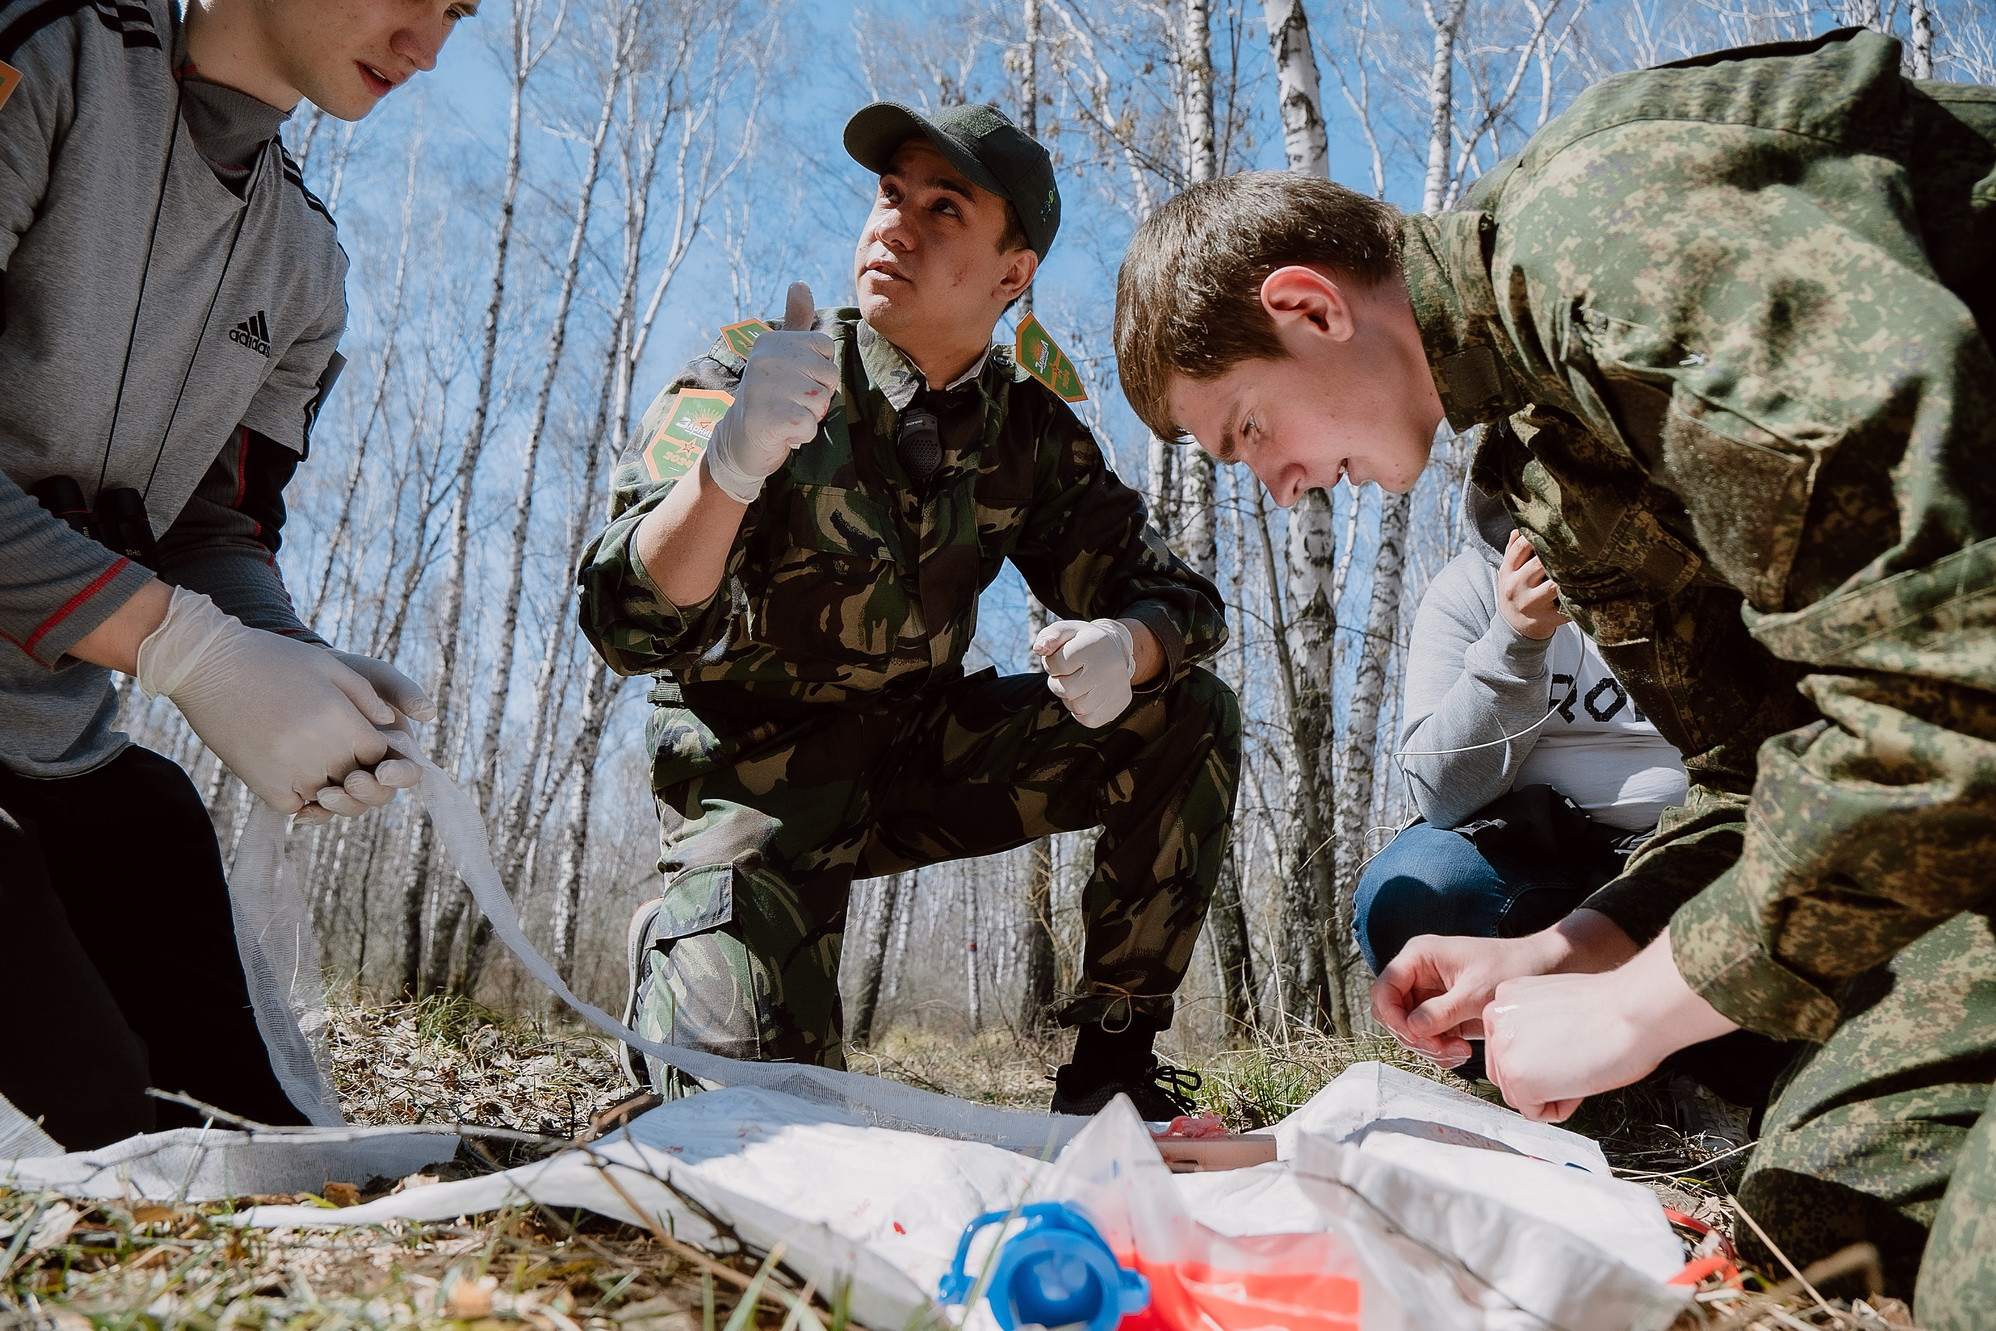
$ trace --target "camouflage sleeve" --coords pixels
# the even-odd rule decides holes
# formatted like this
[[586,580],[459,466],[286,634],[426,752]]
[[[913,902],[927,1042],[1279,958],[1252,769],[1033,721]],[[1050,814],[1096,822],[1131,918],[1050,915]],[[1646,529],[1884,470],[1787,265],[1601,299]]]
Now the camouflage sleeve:
[[695,360],[661,391],[645,414],[613,471],[609,523],[585,548],[577,572],[580,629],[612,669],[627,676],[667,669],[674,657],[695,654],[723,637],[733,601],[728,591],[741,564],[754,516],[744,519],[720,586],[699,605],[676,606],[658,590],[631,545],[637,526],[700,459],[701,424],[711,433],[712,420],[702,420],[687,428],[691,405],[698,403],[716,415],[726,404],[716,395],[730,391],[739,377],[740,360],[722,353]]
[[1669,596],[1598,600],[1571,608],[1637,704],[1684,757],[1689,788],[1682,806],[1666,811],[1656,831],[1617,877],[1583,904],[1612,918],[1634,941],[1645,945],[1663,931],[1674,913],[1732,867],[1739,858],[1759,748],[1766,740],[1818,719],[1796,686],[1800,669],[1775,657],[1751,637],[1740,617],[1740,594],[1726,588],[1690,585]]
[[1969,310],[1929,264],[1935,249],[1915,228],[1915,184],[1890,156],[1858,154],[1832,140],[1739,124],[1647,121],[1607,128],[1523,162],[1505,188],[1496,265],[1529,284],[1534,341],[1590,426],[1621,444],[1679,497],[1710,572],[1744,595],[1743,618],[1757,641],[1801,670],[1800,689],[1823,719],[1776,736],[1761,747],[1737,863],[1673,916],[1668,934],[1685,979],[1726,1016],[1769,1035],[1824,1039],[1839,1019],[1834,990],[1962,910],[1989,908],[1996,843],[1996,474],[1996,360]]
[[1215,654],[1227,639],[1223,607],[1215,587],[1176,557],[1148,521],[1142,497],[1113,474],[1091,434],[1063,403],[1055,403],[1040,438],[1032,509],[1013,559],[1039,601],[1062,618],[1134,618],[1153,631],[1166,657],[1166,668],[1142,693],[1163,688],[1181,676],[1185,668]]

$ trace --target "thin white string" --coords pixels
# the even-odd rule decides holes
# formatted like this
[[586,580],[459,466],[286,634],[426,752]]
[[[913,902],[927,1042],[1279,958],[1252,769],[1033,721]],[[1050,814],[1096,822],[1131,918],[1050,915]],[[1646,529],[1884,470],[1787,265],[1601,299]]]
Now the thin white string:
[[[1493,740],[1463,747],[1429,751],[1395,750],[1392,755],[1397,760],[1415,756],[1446,756],[1470,752],[1506,744],[1526,736],[1543,725],[1565,705],[1567,700],[1563,699],[1552,705],[1546,713],[1530,725],[1517,732],[1505,735]],[[1585,645],[1583,641],[1576,663],[1573,679],[1577,688],[1579,668],[1584,661]],[[1548,679],[1554,677],[1550,649],[1548,653]],[[1404,780],[1406,773],[1403,761],[1400,765]]]
[[[1543,725],[1567,703],[1565,698],[1551,705],[1547,712],[1530,725],[1517,732],[1489,741],[1462,747],[1428,751],[1396,750],[1390,753],[1402,775],[1403,783],[1411,790],[1413,783],[1404,764],[1405,757],[1446,756],[1476,751],[1509,743],[1527,736]],[[1398,827],[1390,829],[1394,834],[1366,856],[1359,866],[1359,873],[1399,835],[1421,819],[1418,811]],[[1573,687],[1577,687],[1580,669],[1584,662],[1586,641],[1582,638],[1575,666]],[[1552,670],[1551,649],[1548,647],[1548,680],[1557,677]],[[1386,828],[1366,828],[1368,839],[1371,833]]]

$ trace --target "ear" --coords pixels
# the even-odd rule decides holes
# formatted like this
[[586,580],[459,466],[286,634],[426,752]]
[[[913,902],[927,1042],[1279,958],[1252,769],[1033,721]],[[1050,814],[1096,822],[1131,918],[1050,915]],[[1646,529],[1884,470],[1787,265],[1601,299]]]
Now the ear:
[[1032,282],[1036,274],[1039,258],[1038,254],[1029,247],[1023,246],[1004,256],[1005,266],[1001,274],[996,294],[1008,303],[1022,294]]
[[1289,265],[1275,269],[1263,281],[1260,291],[1261,305],[1285,341],[1291,337],[1325,336],[1336,342],[1348,342],[1356,331],[1356,316],[1351,299],[1337,279],[1325,270],[1305,265]]

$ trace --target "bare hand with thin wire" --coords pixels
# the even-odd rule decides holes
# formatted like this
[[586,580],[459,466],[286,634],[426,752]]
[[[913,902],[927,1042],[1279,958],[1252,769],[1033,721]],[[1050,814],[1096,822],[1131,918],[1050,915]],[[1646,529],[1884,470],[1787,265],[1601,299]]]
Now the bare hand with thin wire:
[[1470,1056],[1469,1040],[1485,1038],[1484,1012],[1502,983],[1524,977],[1563,973],[1593,973],[1615,969],[1637,953],[1636,943],[1606,915],[1581,907],[1548,929],[1520,938],[1424,935],[1412,939],[1379,974],[1371,989],[1371,1014],[1403,1044],[1447,1067],[1457,1066]]
[[1529,540],[1515,528],[1511,533],[1498,573],[1497,590],[1499,613],[1516,632],[1535,641],[1548,639],[1571,619],[1557,608],[1558,587],[1547,575]]

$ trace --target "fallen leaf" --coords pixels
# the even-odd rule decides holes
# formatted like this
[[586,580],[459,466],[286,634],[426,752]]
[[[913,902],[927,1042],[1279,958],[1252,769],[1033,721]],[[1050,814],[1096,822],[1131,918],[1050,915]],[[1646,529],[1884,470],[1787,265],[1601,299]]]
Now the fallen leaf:
[[390,1195],[402,1193],[409,1190],[434,1184],[441,1181],[440,1175],[417,1172],[409,1175],[399,1180],[390,1191]]
[[29,1239],[27,1246],[29,1252],[39,1252],[62,1244],[81,1218],[81,1212],[65,1203],[58,1202],[43,1213]]
[[444,1301],[446,1317],[458,1320],[475,1320],[489,1317],[493,1310],[493,1294],[497,1287],[497,1279],[491,1276],[475,1279],[458,1274],[446,1287]]

